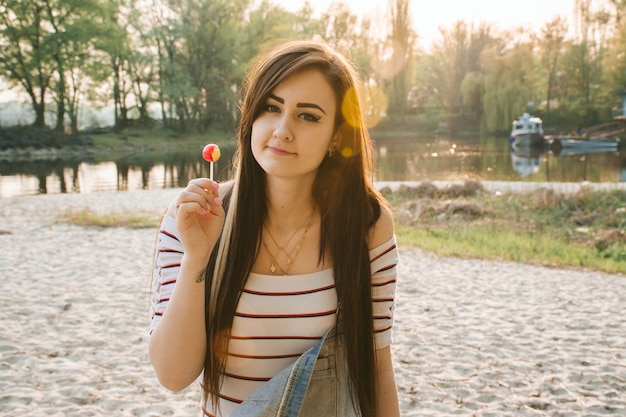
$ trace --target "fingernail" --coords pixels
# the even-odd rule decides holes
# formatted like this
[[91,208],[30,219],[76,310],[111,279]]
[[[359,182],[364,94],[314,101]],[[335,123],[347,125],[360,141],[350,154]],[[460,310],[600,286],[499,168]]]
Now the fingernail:
[[220,205],[222,205],[222,199],[218,197],[215,197],[217,198],[213,198],[215,199],[213,200],[215,204]]

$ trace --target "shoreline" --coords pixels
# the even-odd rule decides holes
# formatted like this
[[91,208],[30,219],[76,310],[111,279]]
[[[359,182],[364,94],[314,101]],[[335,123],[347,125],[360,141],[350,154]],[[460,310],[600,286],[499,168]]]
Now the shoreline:
[[[487,192],[495,194],[508,193],[526,193],[541,189],[546,189],[565,194],[573,194],[585,189],[596,191],[603,191],[626,190],[626,182],[620,182],[610,183],[606,182],[598,183],[586,181],[576,182],[535,182],[513,181],[474,181],[481,185]],[[60,195],[72,196],[70,195],[87,196],[94,194],[118,194],[143,192],[162,193],[169,195],[173,198],[183,188],[176,187],[172,188],[117,190],[73,192],[64,193],[59,192],[32,194],[13,194],[5,196],[0,196],[0,201],[15,198],[43,198],[47,196]],[[428,181],[437,188],[442,189],[454,185],[462,185],[467,181],[461,180],[452,180],[446,181],[425,179],[420,181],[374,181],[375,186],[380,190],[386,187],[395,192],[402,187],[415,187]]]
[[[506,417],[548,415],[586,416],[626,414],[626,281],[625,275],[469,259],[443,258],[415,249],[402,249],[392,348],[403,416],[496,415]],[[99,229],[60,224],[55,219],[64,212],[85,209],[103,213],[130,211],[148,213],[158,218],[180,189],[74,194],[54,194],[0,198],[0,229],[10,233],[0,235],[0,262],[4,273],[0,285],[0,410],[10,416],[198,416],[199,388],[196,383],[177,395],[160,387],[147,360],[151,259],[156,229]]]
[[[612,183],[596,183],[587,181],[577,182],[533,182],[511,181],[476,181],[483,186],[485,190],[491,193],[504,193],[508,192],[515,193],[527,193],[542,188],[565,194],[572,194],[584,189],[600,191],[626,190],[626,182]],[[378,181],[376,184],[378,188],[388,187],[394,191],[403,186],[412,187],[417,187],[422,181]],[[431,181],[432,184],[438,188],[444,188],[453,185],[463,185],[465,181],[461,180],[455,181]]]

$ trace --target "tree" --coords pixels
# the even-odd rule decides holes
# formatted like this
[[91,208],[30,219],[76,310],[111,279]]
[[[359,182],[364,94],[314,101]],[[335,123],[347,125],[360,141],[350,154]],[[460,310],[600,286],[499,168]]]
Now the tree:
[[567,32],[567,21],[562,17],[558,16],[544,25],[540,31],[540,36],[536,39],[538,44],[540,60],[545,75],[546,89],[546,113],[550,115],[550,108],[553,97],[553,91],[556,81],[558,67],[565,43],[565,36]]
[[522,112],[526,110],[528,102],[535,97],[533,78],[533,72],[535,68],[534,56],[531,43],[518,43],[506,52],[502,54],[497,52],[496,48],[489,48],[483,55],[483,69],[485,73],[484,84],[484,96],[483,101],[484,113],[482,123],[483,129],[488,132],[502,132],[508,130],[512,121]]
[[323,13],[320,18],[320,34],[325,41],[338,47],[349,50],[356,44],[358,25],[358,18],[345,3],[332,2],[327,11]]
[[[133,104],[129,102],[131,97],[135,97],[135,107],[139,108],[139,114],[146,114],[142,106],[142,100],[137,97],[136,93],[141,94],[142,88],[137,88],[137,84],[142,85],[143,79],[140,75],[132,73],[140,70],[133,66],[134,61],[142,62],[144,54],[142,39],[142,29],[148,25],[148,21],[139,21],[139,14],[146,9],[140,8],[137,0],[108,0],[111,7],[108,20],[105,24],[107,35],[99,38],[95,47],[98,52],[94,58],[92,77],[95,81],[107,87],[104,94],[100,93],[100,101],[109,102],[112,98],[114,107],[114,129],[119,131],[127,127],[131,119],[130,114]],[[156,9],[158,5],[150,5]]]
[[440,40],[434,43],[432,57],[434,66],[431,70],[431,82],[438,95],[441,105],[450,111],[460,108],[462,104],[461,84],[468,71],[467,52],[469,48],[469,35],[467,24],[462,21],[456,21],[451,29],[440,28],[439,30],[441,35]]
[[156,101],[157,95],[159,72],[157,56],[158,47],[148,29],[150,25],[149,19],[144,17],[149,15],[148,9],[141,9],[135,0],[126,0],[134,3],[126,14],[127,24],[126,32],[130,47],[125,55],[125,72],[129,79],[129,92],[134,101],[133,105],[130,109],[136,109],[138,114],[138,122],[144,126],[152,123],[149,107],[152,102]]
[[411,28],[410,9],[410,0],[389,0],[390,22],[389,22],[391,29],[389,37],[389,47],[391,51],[390,63],[393,67],[393,74],[391,78],[390,107],[390,111],[397,113],[404,117],[407,107],[407,99],[409,91],[408,76],[408,63],[410,62],[413,51],[412,45],[415,39],[415,34]]
[[233,86],[239,78],[237,71],[241,62],[239,55],[244,23],[249,6],[249,0],[240,0],[232,2],[221,0],[188,0],[184,1],[172,1],[162,4],[168,8],[162,23],[167,25],[154,33],[159,37],[161,85],[165,110],[176,117],[181,130],[196,129],[204,133],[211,125],[232,124],[234,107]]
[[482,68],[482,56],[484,51],[489,48],[493,48],[501,54],[502,46],[498,40],[492,34],[491,27],[485,23],[481,23],[477,28],[472,27],[470,31],[470,42],[467,51],[467,72],[463,78],[461,85],[462,102],[465,112],[470,114],[476,120],[481,120],[483,115],[483,97],[485,93],[485,75]]
[[[617,11],[617,18],[614,34],[609,44],[604,68],[605,76],[604,78],[608,84],[608,89],[611,90],[611,95],[621,95],[626,89],[626,19],[620,19],[619,16],[626,11],[626,1],[622,1],[621,8],[621,12]],[[618,101],[616,100],[611,103],[612,107],[618,107],[612,105]]]
[[46,98],[55,68],[51,53],[52,49],[50,32],[45,28],[46,11],[43,3],[38,0],[23,1],[15,0],[0,0],[0,72],[10,84],[19,86],[28,95],[35,115],[34,126],[39,127],[45,126],[45,116]]
[[596,121],[597,117],[595,106],[595,101],[601,93],[599,88],[602,84],[602,68],[604,57],[607,47],[608,28],[611,21],[611,15],[602,9],[596,11],[592,9],[592,0],[576,0],[575,5],[576,29],[576,39],[568,55],[568,63],[570,86],[570,102],[575,104],[579,113],[585,120],[587,124]]
[[613,6],[615,13],[615,20],[617,23],[617,27],[618,25],[619,27],[623,17],[626,12],[626,0],[609,0],[610,4]]
[[50,29],[50,53],[55,66],[55,72],[53,76],[51,85],[54,99],[57,105],[57,117],[55,130],[64,131],[65,116],[69,114],[72,132],[76,133],[78,129],[78,111],[87,69],[93,56],[94,46],[100,38],[107,36],[109,32],[106,28],[115,9],[111,7],[111,3],[100,0],[42,0],[42,4],[45,9],[46,22]]

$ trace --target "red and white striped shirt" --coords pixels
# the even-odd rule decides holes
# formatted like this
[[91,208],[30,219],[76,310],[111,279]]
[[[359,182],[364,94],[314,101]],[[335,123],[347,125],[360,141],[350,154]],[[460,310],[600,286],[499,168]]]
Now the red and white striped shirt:
[[[233,323],[223,386],[220,395],[221,416],[228,416],[234,408],[265,382],[296,360],[301,354],[314,345],[336,321],[337,297],[331,268],[313,273],[300,275],[278,276],[251,273],[239,301]],[[372,296],[376,348],[383,348],[391,344],[391,330],[395,305],[398,253],[395,237],[370,251],[372,274]],[[173,217],[166,215],[163,220],[156,246],[151,330],[155,328],[164,312],[176,282],[183,251]],[[208,416],[216,415],[215,410],[204,410]]]

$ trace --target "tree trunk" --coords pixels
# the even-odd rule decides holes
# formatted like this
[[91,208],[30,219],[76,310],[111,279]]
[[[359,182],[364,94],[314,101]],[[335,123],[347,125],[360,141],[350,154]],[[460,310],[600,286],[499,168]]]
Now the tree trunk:
[[31,98],[32,107],[35,114],[35,120],[33,124],[34,127],[41,128],[45,127],[45,104],[44,97],[45,91],[42,87],[40,94],[40,98],[38,99],[34,91],[30,90],[29,89],[28,93]]
[[113,57],[112,61],[113,73],[113,87],[114,109],[114,130],[117,131],[121,130],[120,125],[120,113],[121,109],[120,90],[120,67],[117,57]]
[[35,120],[33,124],[34,127],[43,128],[45,125],[45,105],[42,101],[41,103],[33,102],[32,104],[35,115]]

